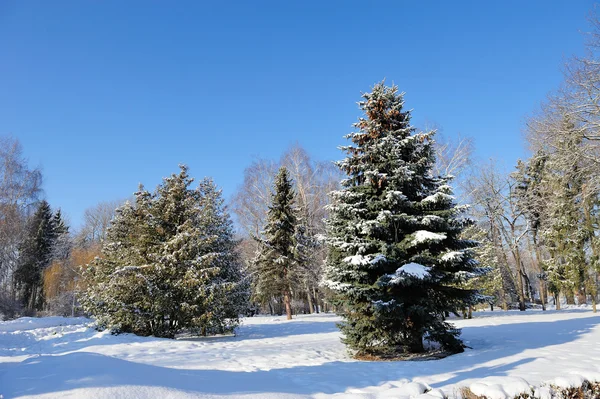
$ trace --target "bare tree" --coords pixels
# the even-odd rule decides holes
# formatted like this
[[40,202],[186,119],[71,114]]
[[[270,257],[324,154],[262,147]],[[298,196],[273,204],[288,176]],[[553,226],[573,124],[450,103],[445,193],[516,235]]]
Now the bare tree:
[[[505,276],[509,275],[516,286],[520,311],[525,309],[525,281],[529,280],[525,269],[522,245],[529,230],[529,225],[517,203],[515,192],[516,188],[516,182],[510,176],[499,173],[495,164],[491,162],[486,168],[480,168],[478,172],[471,177],[469,183],[471,201],[475,206],[474,213],[484,222],[484,226],[488,229],[496,247],[500,252],[498,258],[502,267],[504,268]],[[514,268],[513,272],[510,267],[511,262]]]
[[466,169],[472,165],[472,158],[474,149],[473,140],[467,137],[463,137],[459,135],[452,139],[449,139],[441,134],[436,136],[435,143],[436,162],[433,170],[433,174],[445,176],[449,175],[456,177],[461,175]]
[[247,235],[260,235],[260,231],[265,222],[270,198],[270,194],[273,180],[278,167],[276,162],[261,159],[257,159],[249,166],[244,171],[244,181],[232,198],[231,207],[236,216],[238,224]]
[[84,245],[97,244],[103,241],[106,236],[107,230],[115,214],[115,210],[125,202],[121,200],[113,200],[101,202],[94,206],[85,210],[83,224],[77,238],[79,245]]
[[18,140],[10,137],[0,137],[0,289],[9,293],[8,297],[14,301],[16,293],[13,278],[18,259],[18,247],[23,238],[25,231],[26,219],[42,192],[41,188],[42,176],[39,169],[30,169],[22,153],[22,147]]

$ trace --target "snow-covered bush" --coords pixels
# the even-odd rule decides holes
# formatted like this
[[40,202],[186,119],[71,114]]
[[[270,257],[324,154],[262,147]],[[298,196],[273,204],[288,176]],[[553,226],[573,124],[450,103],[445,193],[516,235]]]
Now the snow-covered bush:
[[91,263],[84,272],[84,284],[87,288],[80,299],[84,309],[96,318],[100,327],[106,327],[117,331],[171,338],[177,333],[185,330],[201,334],[222,333],[230,331],[238,325],[239,315],[244,312],[248,296],[247,286],[236,250],[231,219],[224,207],[220,192],[210,179],[203,180],[196,189],[189,188],[193,181],[184,165],[179,173],[169,177],[152,193],[142,187],[135,195],[135,204],[127,203],[117,210],[103,246],[102,255]]

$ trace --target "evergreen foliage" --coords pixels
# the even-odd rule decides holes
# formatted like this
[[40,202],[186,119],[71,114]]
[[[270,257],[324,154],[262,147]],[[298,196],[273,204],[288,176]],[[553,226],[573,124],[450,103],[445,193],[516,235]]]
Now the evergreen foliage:
[[281,167],[276,175],[267,216],[267,221],[260,238],[256,237],[259,242],[259,249],[254,263],[255,271],[255,294],[257,298],[263,300],[273,297],[282,298],[284,302],[288,319],[292,319],[291,308],[291,299],[292,287],[298,280],[298,259],[308,258],[303,241],[298,248],[298,235],[304,236],[302,231],[298,232],[296,210],[294,206],[294,192],[287,168]]
[[50,264],[52,251],[52,246],[54,237],[52,225],[52,213],[48,201],[42,200],[33,215],[28,222],[26,237],[19,249],[20,254],[18,267],[15,273],[15,279],[18,285],[23,304],[29,312],[41,308],[43,300],[42,291],[42,271]]
[[526,162],[518,161],[516,171],[511,175],[517,184],[514,193],[518,207],[526,218],[531,237],[531,241],[535,254],[535,261],[537,268],[537,277],[539,281],[539,292],[543,310],[545,310],[547,285],[547,280],[548,276],[543,266],[540,238],[541,234],[542,226],[547,224],[547,213],[543,211],[544,205],[550,201],[550,194],[546,186],[548,175],[548,155],[542,150],[538,150],[534,156]]
[[487,236],[486,231],[475,224],[464,229],[462,237],[466,239],[473,240],[480,244],[473,250],[474,259],[487,271],[474,277],[471,275],[467,275],[465,281],[466,288],[476,289],[481,296],[481,299],[489,304],[492,310],[495,305],[501,300],[505,301],[504,296],[510,288],[504,286],[504,281],[495,248],[491,239]]
[[65,243],[69,242],[68,228],[63,221],[60,210],[53,214],[48,201],[42,200],[28,222],[25,238],[19,247],[19,262],[15,274],[15,279],[22,302],[28,312],[42,310],[44,304],[43,281],[43,272],[50,265],[54,258],[65,251],[64,246],[67,252],[71,249]]
[[345,344],[358,355],[393,356],[402,353],[416,353],[425,351],[423,339],[438,342],[446,352],[461,352],[464,346],[458,338],[459,332],[445,321],[445,314],[456,312],[477,301],[477,292],[460,285],[465,279],[482,273],[472,258],[472,248],[476,246],[475,241],[460,239],[461,232],[470,222],[459,217],[465,208],[455,205],[448,179],[432,176],[431,171],[435,161],[432,145],[433,132],[416,133],[410,123],[410,111],[403,111],[404,101],[396,86],[388,87],[381,83],[374,87],[372,93],[365,93],[359,105],[366,115],[355,124],[357,131],[346,136],[354,144],[341,147],[349,156],[336,164],[349,176],[342,183],[343,189],[334,192],[328,223],[328,242],[330,247],[324,284],[335,293],[335,300],[345,320],[341,325]]
[[[586,269],[586,257],[584,248],[586,236],[584,230],[582,200],[583,187],[584,183],[579,170],[579,159],[565,159],[561,153],[555,153],[548,162],[546,179],[548,189],[551,193],[547,204],[548,220],[541,232],[551,256],[543,262],[548,275],[550,291],[557,297],[562,290],[568,297],[585,291]],[[583,138],[566,116],[563,122],[563,129],[572,133],[561,144],[567,154],[573,153],[575,148],[581,145]]]
[[180,166],[180,172],[164,179],[153,193],[141,187],[135,195],[134,205],[128,202],[117,210],[103,246],[103,256],[95,259],[85,270],[86,289],[81,299],[84,310],[97,318],[99,326],[125,332],[171,338],[182,330],[205,334],[232,331],[238,324],[238,316],[244,309],[247,299],[247,284],[242,274],[233,236],[233,228],[219,191],[211,180],[204,179],[196,189],[189,188],[193,181],[186,166]]

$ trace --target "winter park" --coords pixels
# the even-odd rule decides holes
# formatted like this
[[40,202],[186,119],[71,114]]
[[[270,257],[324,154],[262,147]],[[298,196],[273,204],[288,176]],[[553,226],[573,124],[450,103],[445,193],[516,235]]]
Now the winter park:
[[0,35],[5,62],[0,63],[0,344],[0,398],[168,398],[537,399],[600,399],[600,139],[600,5],[593,2],[372,2],[172,2],[20,2],[10,0],[0,5]]

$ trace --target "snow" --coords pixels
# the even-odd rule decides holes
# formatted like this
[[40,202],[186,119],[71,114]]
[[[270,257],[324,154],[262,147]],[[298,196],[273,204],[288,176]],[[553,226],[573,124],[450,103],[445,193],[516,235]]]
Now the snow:
[[451,195],[442,192],[438,192],[434,194],[429,196],[428,196],[422,200],[422,202],[427,203],[437,203],[443,201],[451,201],[455,199],[455,197]]
[[530,393],[532,388],[526,380],[520,377],[488,377],[470,385],[470,390],[476,395],[481,396],[485,396],[489,399],[512,399],[522,393]]
[[357,255],[345,257],[343,260],[345,262],[354,265],[366,265],[370,263],[371,261],[371,257],[369,256],[365,256],[358,254]]
[[90,320],[82,318],[27,318],[0,323],[0,394],[6,398],[207,398],[284,399],[311,398],[318,399],[341,398],[372,399],[378,398],[439,399],[445,395],[455,396],[463,385],[503,397],[533,386],[539,397],[550,398],[549,385],[575,386],[585,379],[600,379],[600,316],[583,307],[558,311],[475,312],[473,320],[453,319],[454,324],[463,329],[463,339],[470,348],[463,353],[438,360],[393,362],[367,362],[351,359],[343,345],[336,324],[341,319],[331,314],[299,316],[291,321],[272,316],[245,318],[236,336],[171,340],[125,334],[116,336],[90,328]]
[[464,257],[464,252],[462,251],[452,251],[444,254],[441,258],[444,261],[454,261],[462,259],[463,255]]
[[419,279],[423,279],[430,276],[429,270],[432,268],[415,263],[408,263],[398,268],[394,274],[389,276],[391,277],[390,284],[394,284],[400,281],[404,280],[406,275]]
[[386,257],[384,255],[380,254],[377,254],[370,262],[371,264],[375,264],[382,261],[386,261]]
[[446,239],[446,235],[442,233],[436,233],[424,230],[420,230],[415,232],[413,241],[412,242],[413,245],[417,245],[421,243],[428,242],[438,242]]

